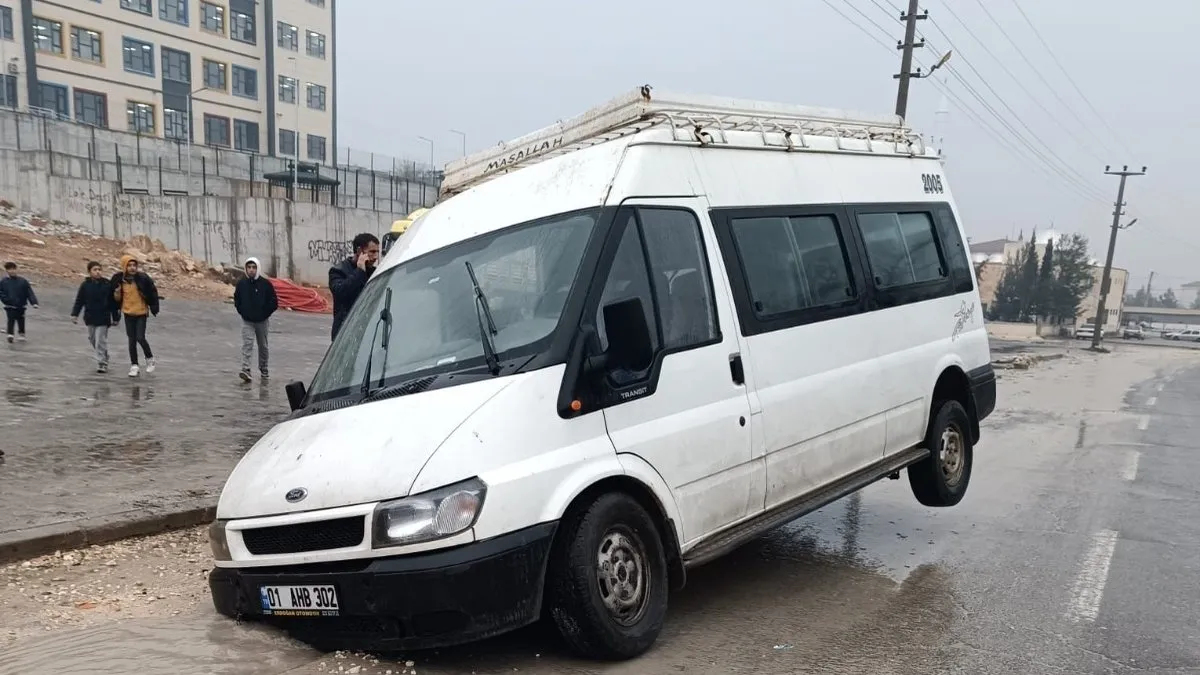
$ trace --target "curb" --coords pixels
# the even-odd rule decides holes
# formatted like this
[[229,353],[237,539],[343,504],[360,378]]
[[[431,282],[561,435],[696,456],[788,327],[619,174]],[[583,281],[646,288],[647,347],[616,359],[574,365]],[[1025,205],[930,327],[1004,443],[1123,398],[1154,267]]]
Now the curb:
[[141,511],[140,517],[130,517],[129,512],[8,532],[0,533],[0,564],[7,564],[57,552],[78,549],[134,537],[146,536],[209,523],[215,518],[216,502],[204,502],[158,513]]

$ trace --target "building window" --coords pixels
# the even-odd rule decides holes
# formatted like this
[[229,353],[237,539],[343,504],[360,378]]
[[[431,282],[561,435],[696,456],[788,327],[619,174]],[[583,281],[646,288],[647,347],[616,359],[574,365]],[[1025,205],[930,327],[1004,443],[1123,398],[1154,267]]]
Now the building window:
[[66,86],[54,84],[46,82],[39,82],[39,89],[41,108],[53,112],[61,119],[70,120],[70,114],[68,94],[68,90]]
[[202,28],[207,31],[225,35],[225,7],[207,2],[200,2],[202,24]]
[[259,123],[242,120],[234,120],[233,126],[234,130],[234,145],[235,149],[249,152],[258,152],[260,148],[259,127]]
[[188,0],[159,0],[159,11],[160,19],[185,26],[189,25],[188,8]]
[[232,91],[234,95],[253,99],[257,99],[257,74],[255,70],[236,65],[232,65],[232,78],[233,82]]
[[888,288],[915,284],[943,279],[948,277],[938,249],[933,222],[927,213],[860,213],[857,218],[875,283],[878,288]]
[[317,110],[326,110],[326,87],[322,85],[318,85],[310,83],[307,86],[307,107]]
[[257,44],[256,33],[256,24],[254,15],[233,11],[232,14],[232,29],[230,37],[235,40],[251,44]]
[[297,89],[298,83],[296,79],[288,76],[279,76],[279,80],[278,87],[279,93],[278,97],[279,101],[292,104],[296,103],[297,97]]
[[311,160],[326,161],[326,138],[310,134],[307,138],[307,158]]
[[152,15],[152,0],[120,0],[120,4],[121,8],[133,11],[147,15]]
[[17,94],[17,76],[4,74],[0,76],[0,106],[14,108],[18,107],[19,102]]
[[164,79],[189,84],[191,83],[190,70],[190,53],[164,47],[160,49],[162,61],[162,75]]
[[164,118],[164,138],[180,141],[184,141],[188,139],[188,118],[187,111],[168,108],[164,108],[163,114]]
[[205,145],[226,147],[230,146],[230,118],[204,114]]
[[123,49],[124,69],[129,72],[137,73],[151,76],[155,75],[154,58],[154,49],[153,44],[126,37],[123,40]]
[[227,67],[225,63],[203,59],[203,82],[205,89],[214,90],[226,91],[228,87],[227,80]]
[[310,30],[306,32],[307,46],[306,50],[308,55],[323,59],[326,57],[325,38],[323,34]]
[[282,21],[278,21],[277,26],[278,37],[277,42],[279,47],[285,49],[293,51],[298,51],[298,28],[295,26]]
[[40,52],[62,55],[64,51],[63,46],[62,23],[55,21],[38,17],[33,17],[33,29],[35,49]]
[[0,6],[0,38],[10,40],[14,40],[13,25],[13,19],[12,8],[5,6]]
[[135,133],[144,133],[153,134],[156,128],[155,121],[155,108],[152,104],[148,104],[131,101],[127,103],[127,122],[128,130]]
[[296,155],[296,135],[294,131],[283,129],[279,129],[279,144],[278,154],[283,155]]
[[71,30],[71,43],[72,57],[79,60],[97,63],[103,63],[102,37],[99,32],[74,25]]
[[104,128],[108,128],[107,111],[107,96],[101,93],[75,89],[74,94],[75,116],[76,121],[81,123]]
[[308,3],[314,5],[318,7],[325,7],[325,0],[307,0]]

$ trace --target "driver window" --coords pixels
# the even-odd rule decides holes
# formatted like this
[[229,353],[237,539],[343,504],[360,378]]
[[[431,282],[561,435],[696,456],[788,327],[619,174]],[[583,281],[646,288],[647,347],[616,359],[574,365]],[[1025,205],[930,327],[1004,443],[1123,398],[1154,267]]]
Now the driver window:
[[611,303],[635,297],[640,299],[646,317],[655,353],[660,346],[658,325],[654,313],[654,304],[645,257],[638,232],[636,220],[631,213],[623,226],[624,231],[605,284],[596,318],[597,331],[602,351],[608,349],[608,335],[603,319],[603,307]]

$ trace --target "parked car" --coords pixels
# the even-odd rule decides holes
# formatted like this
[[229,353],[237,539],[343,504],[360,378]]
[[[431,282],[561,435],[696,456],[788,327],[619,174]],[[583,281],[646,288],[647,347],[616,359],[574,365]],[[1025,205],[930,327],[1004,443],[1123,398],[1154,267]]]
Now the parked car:
[[1175,331],[1164,334],[1164,338],[1169,340],[1184,341],[1200,341],[1200,329],[1187,329],[1179,331]]
[[270,622],[319,647],[393,651],[440,647],[493,636],[549,617],[571,649],[591,659],[631,658],[652,647],[664,624],[671,589],[683,586],[687,572],[832,501],[904,471],[918,503],[953,507],[967,491],[982,421],[995,407],[996,381],[964,231],[938,154],[893,115],[855,116],[830,110],[702,97],[654,96],[645,88],[588,113],[449,165],[440,201],[391,249],[367,284],[310,383],[286,386],[291,414],[261,437],[228,476],[209,533],[216,565],[208,579],[215,608],[224,616]]
[[1094,337],[1095,331],[1094,325],[1088,324],[1077,327],[1074,335],[1075,339],[1084,340],[1090,340]]
[[1143,329],[1139,326],[1125,326],[1122,331],[1122,337],[1125,339],[1145,339],[1145,334]]

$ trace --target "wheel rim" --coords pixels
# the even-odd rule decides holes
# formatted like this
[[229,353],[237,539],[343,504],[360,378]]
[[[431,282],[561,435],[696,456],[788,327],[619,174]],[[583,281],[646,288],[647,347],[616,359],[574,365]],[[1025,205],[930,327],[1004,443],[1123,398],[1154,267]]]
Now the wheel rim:
[[945,428],[942,433],[939,445],[938,458],[943,477],[947,486],[954,487],[961,481],[965,467],[965,444],[962,434],[957,427],[952,425]]
[[649,573],[645,548],[640,538],[622,525],[609,529],[601,539],[597,552],[597,578],[601,598],[612,619],[620,625],[631,626],[641,619],[647,604],[651,580]]

